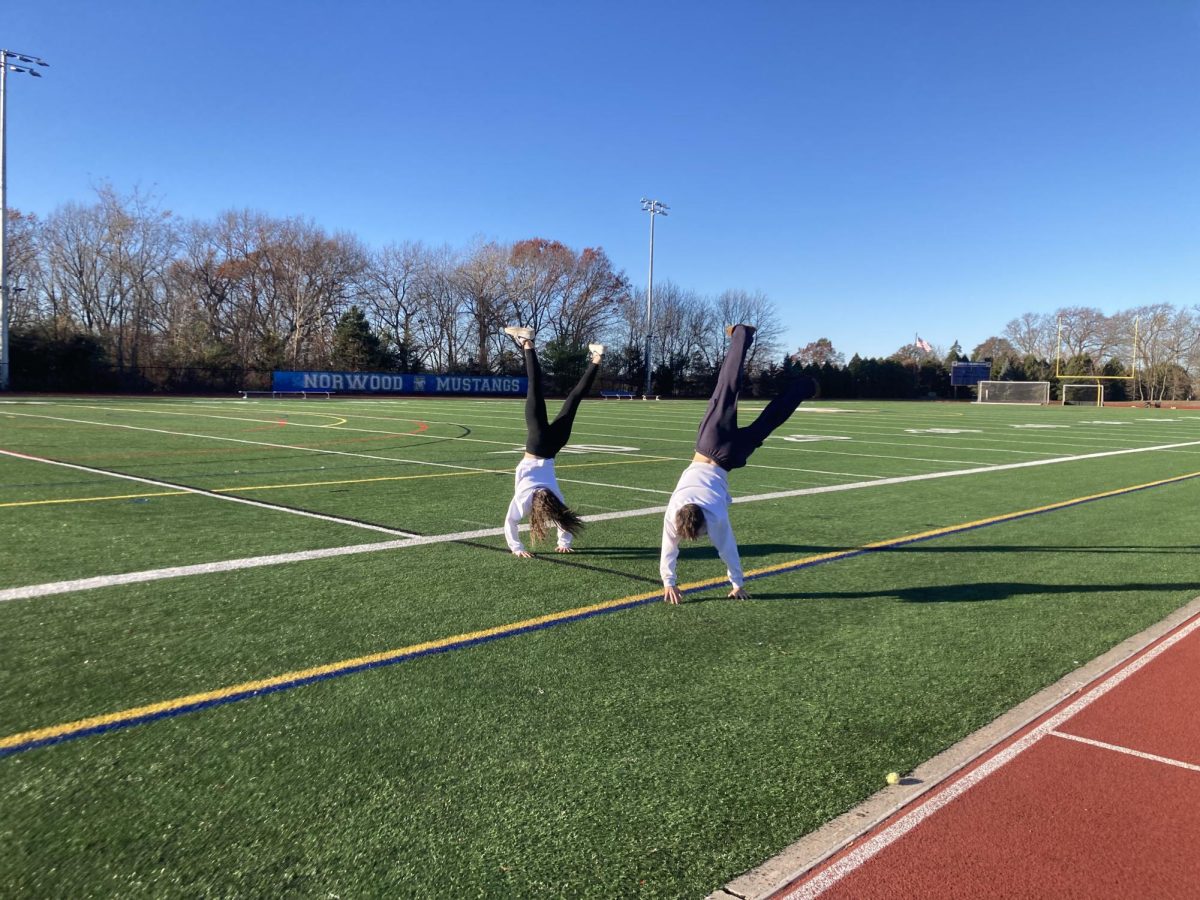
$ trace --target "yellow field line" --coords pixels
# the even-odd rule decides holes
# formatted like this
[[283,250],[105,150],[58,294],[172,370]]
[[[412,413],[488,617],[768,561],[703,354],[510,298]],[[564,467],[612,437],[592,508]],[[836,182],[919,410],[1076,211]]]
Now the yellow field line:
[[[523,632],[624,607],[642,604],[660,596],[661,588],[568,610],[362,656],[285,673],[221,688],[15,734],[0,739],[0,751],[22,748],[63,739],[77,734],[116,727],[185,710],[279,689],[368,667],[383,665],[405,658]],[[849,558],[871,550],[883,549],[952,534],[1097,500],[1200,477],[1200,471],[1187,474],[1093,494],[955,525],[868,543],[847,550],[824,553],[748,571],[746,578],[759,578],[842,558]],[[679,586],[683,592],[691,592],[724,584],[725,578],[716,577]]]
[[153,497],[186,495],[192,493],[187,491],[167,491],[163,492],[141,493],[95,497],[57,499],[53,500],[19,501],[0,503],[0,508],[5,508],[82,503],[104,501],[135,499]]
[[348,670],[385,663],[399,658],[427,653],[461,644],[473,643],[510,633],[532,629],[562,620],[600,612],[625,604],[648,600],[658,595],[658,590],[546,615],[381,652],[285,673],[214,690],[185,696],[44,728],[31,730],[0,738],[0,751],[24,744],[43,742],[75,733],[157,716],[191,706],[212,704],[237,695],[258,693],[290,684],[336,674]]

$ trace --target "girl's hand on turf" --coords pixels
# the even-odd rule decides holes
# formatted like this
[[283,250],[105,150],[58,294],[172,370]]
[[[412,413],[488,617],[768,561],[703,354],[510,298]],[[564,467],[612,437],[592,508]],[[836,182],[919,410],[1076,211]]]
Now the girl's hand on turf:
[[571,547],[561,546],[556,546],[556,552],[561,553],[571,553],[575,552]]
[[682,599],[682,595],[677,586],[664,586],[664,601],[672,605],[678,605]]
[[735,587],[727,596],[732,599],[750,599],[750,595],[741,588]]
[[520,558],[533,558],[533,554],[526,550],[517,550],[513,551],[513,555]]

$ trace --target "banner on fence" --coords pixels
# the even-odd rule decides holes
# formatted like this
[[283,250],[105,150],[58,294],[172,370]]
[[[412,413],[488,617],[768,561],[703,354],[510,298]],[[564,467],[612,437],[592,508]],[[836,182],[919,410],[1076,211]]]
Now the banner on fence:
[[272,390],[279,392],[324,391],[352,393],[457,394],[484,394],[525,395],[527,377],[419,374],[365,373],[314,371],[274,371],[272,379]]

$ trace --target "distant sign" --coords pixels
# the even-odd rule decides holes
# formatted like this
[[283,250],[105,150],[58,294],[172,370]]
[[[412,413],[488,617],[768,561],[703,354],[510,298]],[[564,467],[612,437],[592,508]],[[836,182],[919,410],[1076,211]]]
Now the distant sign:
[[954,362],[951,369],[951,386],[973,386],[984,380],[989,380],[991,371],[991,364],[987,362]]
[[272,381],[272,389],[277,392],[326,391],[352,393],[455,394],[480,394],[525,395],[527,378],[512,376],[487,376],[335,372],[319,371],[274,371]]

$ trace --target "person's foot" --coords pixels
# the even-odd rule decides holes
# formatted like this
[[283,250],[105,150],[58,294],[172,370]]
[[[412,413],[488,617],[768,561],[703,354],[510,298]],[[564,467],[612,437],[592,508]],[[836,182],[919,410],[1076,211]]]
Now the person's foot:
[[598,343],[588,344],[588,349],[591,354],[591,359],[593,363],[598,365],[600,362],[605,349],[603,344]]
[[725,331],[728,336],[732,337],[735,329],[740,327],[746,330],[748,334],[752,337],[756,331],[756,327],[742,323],[737,324],[729,325],[725,327]]
[[526,349],[533,348],[534,330],[528,327],[514,326],[504,327],[504,333],[514,338],[521,347]]

